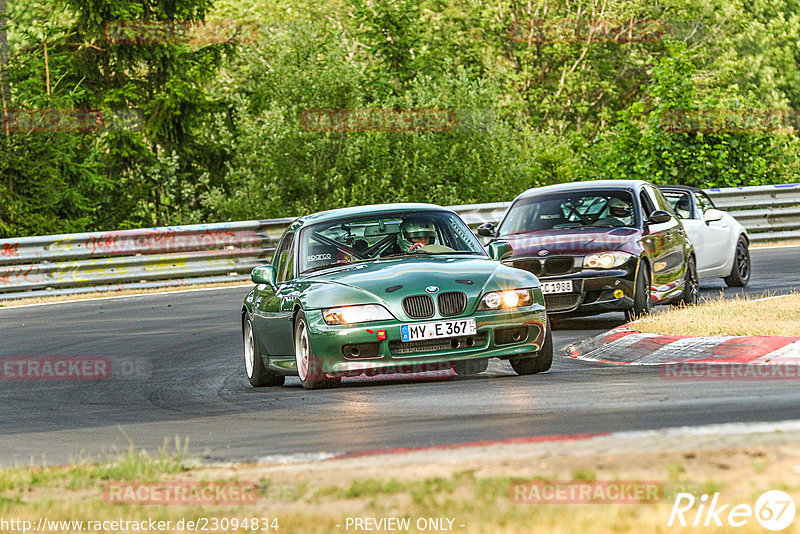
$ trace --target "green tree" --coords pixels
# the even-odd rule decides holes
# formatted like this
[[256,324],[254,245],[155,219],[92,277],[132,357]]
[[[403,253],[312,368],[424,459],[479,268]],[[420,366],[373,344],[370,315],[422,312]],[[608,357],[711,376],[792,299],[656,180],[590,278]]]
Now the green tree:
[[620,120],[602,142],[595,147],[601,175],[610,178],[637,178],[664,184],[677,183],[701,187],[740,186],[778,183],[794,179],[797,166],[796,137],[782,133],[751,131],[742,124],[716,129],[713,123],[695,126],[689,124],[686,131],[674,131],[669,122],[670,117],[714,116],[713,112],[717,110],[742,109],[744,117],[755,103],[710,96],[699,100],[694,79],[697,72],[684,43],[669,44],[669,55],[655,62],[647,101],[635,103],[620,114]]

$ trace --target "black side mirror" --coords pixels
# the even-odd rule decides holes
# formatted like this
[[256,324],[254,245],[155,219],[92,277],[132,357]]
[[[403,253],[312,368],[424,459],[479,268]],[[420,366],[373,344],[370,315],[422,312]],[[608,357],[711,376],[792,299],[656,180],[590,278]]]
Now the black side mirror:
[[477,235],[484,237],[495,237],[496,231],[494,224],[490,222],[488,222],[481,225],[477,228]]
[[647,224],[661,224],[666,223],[672,220],[672,216],[666,211],[662,210],[657,210],[652,213],[647,221]]

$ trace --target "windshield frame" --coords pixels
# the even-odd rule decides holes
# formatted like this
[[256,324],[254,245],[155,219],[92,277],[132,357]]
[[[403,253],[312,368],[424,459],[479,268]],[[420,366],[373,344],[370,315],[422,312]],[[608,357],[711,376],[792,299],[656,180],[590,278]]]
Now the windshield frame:
[[[626,188],[615,189],[595,188],[590,188],[572,190],[554,191],[543,192],[518,198],[509,206],[497,227],[493,240],[502,240],[518,235],[536,232],[551,231],[565,231],[589,228],[599,229],[618,228],[641,228],[642,221],[637,201],[637,196],[634,191]],[[541,201],[561,197],[576,196],[578,195],[599,197],[606,195],[616,196],[621,195],[627,195],[633,212],[633,220],[631,226],[591,225],[580,224],[569,228],[555,228],[535,230],[523,230],[502,234],[502,229],[507,223],[511,212],[518,206],[523,208]],[[519,205],[524,202],[524,206]]]
[[[331,268],[344,267],[372,261],[393,260],[409,257],[458,256],[458,257],[475,256],[487,258],[488,254],[478,238],[472,230],[457,213],[446,210],[431,210],[419,211],[400,210],[380,213],[367,213],[341,217],[324,221],[310,223],[298,231],[296,252],[297,264],[297,273],[296,277],[303,276]],[[333,263],[309,268],[302,259],[306,255],[309,239],[309,232],[313,232],[320,228],[330,228],[338,225],[358,223],[360,221],[366,221],[382,219],[403,219],[411,217],[421,218],[426,216],[441,217],[443,221],[447,219],[452,219],[462,226],[465,235],[476,249],[476,251],[458,250],[450,252],[432,252],[426,251],[398,253],[383,257],[375,257],[363,258],[353,257],[350,261]],[[346,245],[340,243],[336,247],[345,252],[351,252],[345,249]]]

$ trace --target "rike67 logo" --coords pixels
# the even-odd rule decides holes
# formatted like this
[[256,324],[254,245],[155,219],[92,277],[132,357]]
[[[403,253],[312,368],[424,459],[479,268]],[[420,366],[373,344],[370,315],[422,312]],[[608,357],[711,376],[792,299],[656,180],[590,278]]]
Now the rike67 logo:
[[720,493],[714,493],[709,500],[709,495],[703,494],[698,500],[692,493],[678,493],[668,520],[667,525],[718,527],[727,526],[735,528],[745,526],[754,518],[763,528],[773,531],[781,531],[790,525],[794,519],[796,511],[793,499],[785,492],[778,490],[771,490],[761,494],[752,508],[749,504],[741,504],[733,505],[720,502]]

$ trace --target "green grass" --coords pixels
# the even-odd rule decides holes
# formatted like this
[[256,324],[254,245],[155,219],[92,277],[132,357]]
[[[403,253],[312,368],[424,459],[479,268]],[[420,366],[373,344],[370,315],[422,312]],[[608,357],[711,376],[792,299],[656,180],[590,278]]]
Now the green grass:
[[597,479],[596,474],[593,470],[587,469],[577,469],[572,472],[572,479],[578,481],[594,482]]
[[[561,534],[584,531],[604,533],[659,531],[672,505],[669,499],[646,505],[556,505],[516,504],[509,499],[510,483],[537,480],[576,480],[588,482],[610,479],[607,466],[596,471],[582,459],[577,459],[572,465],[546,473],[539,470],[527,470],[524,476],[501,476],[482,466],[479,477],[475,470],[457,471],[449,475],[429,476],[423,472],[415,476],[400,469],[387,469],[383,477],[341,480],[324,478],[325,466],[319,466],[312,477],[298,479],[282,474],[266,476],[271,466],[257,466],[231,470],[223,467],[224,477],[248,477],[259,481],[260,499],[255,505],[226,507],[113,505],[104,501],[102,488],[108,480],[139,481],[174,480],[184,472],[191,471],[190,480],[217,480],[218,470],[193,466],[186,456],[186,445],[179,442],[173,447],[166,447],[152,456],[131,448],[126,454],[95,465],[82,464],[55,468],[16,468],[0,470],[0,516],[32,519],[45,516],[51,519],[115,519],[140,520],[144,517],[173,520],[203,517],[280,517],[280,532],[325,533],[335,531],[343,517],[455,517],[457,525],[465,525],[464,533],[509,533],[543,531]],[[746,475],[728,470],[720,471],[720,479],[686,482],[687,468],[674,456],[652,465],[647,475],[637,474],[636,479],[663,480],[668,477],[675,482],[664,482],[665,490],[689,491],[695,494],[723,491],[729,500],[745,499],[757,489],[759,495],[766,487],[798,493],[798,486],[787,479],[777,477],[756,488],[747,482],[747,475],[753,472],[745,462],[740,467]],[[631,478],[620,462],[610,470],[622,481]],[[764,474],[775,471],[769,459]],[[726,457],[721,457],[707,463],[712,466]],[[506,467],[504,473],[523,473]],[[758,532],[753,528],[742,528],[741,532]]]
[[670,480],[678,480],[682,474],[685,474],[686,470],[682,463],[678,462],[672,462],[667,466],[667,470]]
[[162,475],[178,473],[188,470],[187,457],[188,442],[182,444],[176,439],[175,449],[171,451],[165,443],[155,457],[131,447],[124,456],[109,459],[100,464],[78,464],[63,468],[33,467],[28,468],[16,467],[0,471],[0,494],[13,490],[21,492],[44,487],[61,487],[74,490],[95,486],[107,481],[158,481]]

